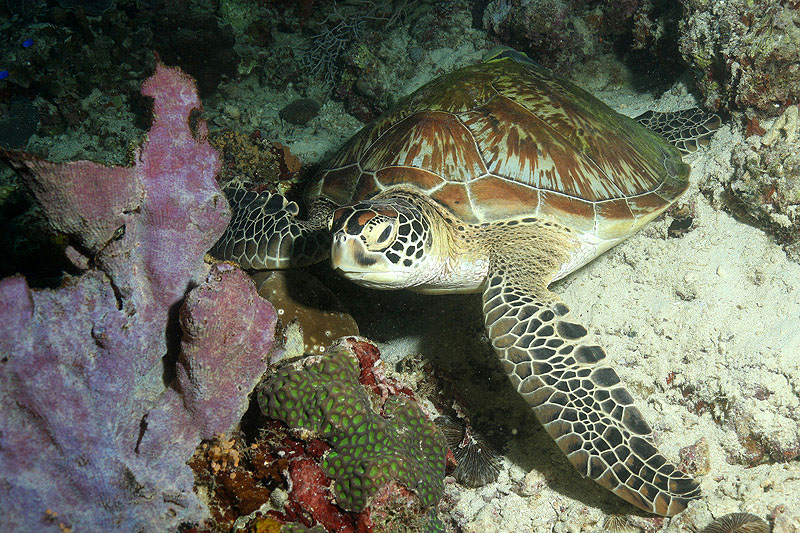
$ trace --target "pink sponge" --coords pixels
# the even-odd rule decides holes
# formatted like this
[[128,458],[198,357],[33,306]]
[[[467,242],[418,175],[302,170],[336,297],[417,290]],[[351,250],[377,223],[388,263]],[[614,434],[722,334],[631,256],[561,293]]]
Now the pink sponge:
[[61,525],[79,531],[168,531],[185,521],[201,520],[208,512],[193,491],[193,475],[186,463],[201,439],[232,430],[245,408],[248,396],[268,364],[274,344],[275,312],[242,271],[228,263],[204,264],[204,254],[221,235],[230,217],[229,208],[214,179],[219,167],[218,155],[206,140],[207,128],[201,119],[193,133],[189,114],[201,109],[193,80],[179,70],[159,65],[141,91],[154,99],[154,122],[131,167],[109,167],[88,161],[54,164],[23,153],[1,151],[0,156],[20,172],[55,229],[68,235],[73,245],[69,256],[86,271],[78,277],[68,276],[56,290],[32,290],[20,275],[0,281],[0,494],[4,529],[16,531],[57,531]]

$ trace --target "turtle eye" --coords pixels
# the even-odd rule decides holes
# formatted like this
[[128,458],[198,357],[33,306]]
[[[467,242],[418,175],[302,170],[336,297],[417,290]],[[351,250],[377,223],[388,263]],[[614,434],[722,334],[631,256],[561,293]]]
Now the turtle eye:
[[396,225],[393,220],[382,220],[365,228],[364,235],[368,249],[374,251],[382,250],[388,247],[394,240],[397,234]]
[[377,239],[376,243],[382,243],[386,241],[391,237],[392,231],[392,225],[387,225],[386,227],[381,233]]

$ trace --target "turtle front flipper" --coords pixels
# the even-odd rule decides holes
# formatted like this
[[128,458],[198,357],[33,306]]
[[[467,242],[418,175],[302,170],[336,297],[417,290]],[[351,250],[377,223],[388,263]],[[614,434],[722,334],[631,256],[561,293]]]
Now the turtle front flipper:
[[305,266],[325,260],[330,251],[330,237],[326,221],[334,206],[331,201],[319,197],[311,207],[309,220],[298,220],[299,208],[295,202],[291,202],[281,195],[267,192],[258,193],[241,188],[225,188],[225,192],[233,212],[232,220],[225,232],[212,249],[210,253],[218,258],[235,261],[247,269],[280,269]]
[[655,447],[651,430],[613,369],[602,365],[606,355],[602,348],[589,342],[586,328],[569,320],[569,308],[544,287],[532,290],[527,283],[514,282],[517,273],[496,267],[490,273],[483,295],[483,307],[486,329],[502,365],[518,392],[532,407],[538,419],[578,471],[639,508],[658,515],[671,516],[683,510],[689,501],[700,496],[698,483],[670,463]]
[[721,120],[718,115],[706,112],[698,108],[691,108],[684,110],[669,112],[646,111],[634,119],[647,128],[660,135],[684,154],[695,152],[699,146],[704,146],[708,144],[713,134],[721,125]]

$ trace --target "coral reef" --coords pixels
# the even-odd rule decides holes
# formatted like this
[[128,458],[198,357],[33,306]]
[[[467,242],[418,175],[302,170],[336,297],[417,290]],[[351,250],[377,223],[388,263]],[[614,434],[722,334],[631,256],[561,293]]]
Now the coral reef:
[[147,139],[134,155],[135,167],[110,167],[86,161],[56,164],[25,154],[3,151],[1,156],[20,172],[52,226],[71,240],[66,253],[82,275],[67,278],[56,290],[32,290],[21,275],[0,281],[0,348],[3,364],[0,389],[0,463],[5,528],[17,531],[38,531],[71,528],[81,531],[162,531],[208,514],[193,490],[193,474],[185,463],[201,440],[232,429],[241,418],[249,393],[268,364],[274,344],[275,311],[241,270],[228,263],[204,264],[204,254],[224,230],[230,211],[214,179],[219,167],[218,156],[208,143],[205,122],[188,120],[201,106],[192,80],[178,70],[159,65],[142,86],[142,94],[153,98],[154,120]]
[[339,5],[333,2],[327,10],[325,16],[319,25],[319,31],[312,36],[310,45],[303,56],[301,61],[304,67],[322,78],[329,87],[334,87],[341,72],[342,63],[350,48],[357,46],[367,30],[377,27],[384,31],[395,24],[405,11],[406,0],[395,3],[384,0],[377,2],[356,2]]
[[153,19],[152,39],[153,45],[165,62],[174,65],[178,65],[195,78],[201,95],[205,97],[211,94],[224,78],[237,76],[240,58],[234,50],[236,40],[232,26],[222,21],[214,9],[201,3],[166,3],[158,12],[158,16]]
[[[64,0],[60,1],[27,0],[0,2],[0,19],[7,21],[0,50],[0,116],[13,122],[1,124],[0,145],[29,150],[55,161],[86,159],[112,164],[127,164],[128,148],[143,135],[149,124],[149,103],[139,93],[139,85],[156,64],[152,50],[160,48],[163,58],[193,66],[203,59],[209,60],[195,69],[209,87],[215,87],[224,76],[233,77],[237,57],[226,29],[214,12],[217,7],[195,2],[167,3],[159,9],[141,9],[132,0]],[[33,286],[52,286],[62,272],[52,243],[42,242],[44,233],[34,230],[46,224],[25,194],[13,193],[9,203],[0,194],[0,218],[6,231],[0,243],[5,258],[1,276],[23,271]],[[2,184],[24,190],[4,166],[0,165]],[[195,10],[207,12],[207,16],[194,16]],[[165,2],[147,2],[154,6]]]
[[604,530],[610,533],[634,533],[640,531],[639,529],[632,525],[625,515],[609,515],[604,522],[603,525]]
[[583,57],[583,40],[571,17],[570,5],[560,0],[529,2],[522,0],[497,0],[488,4],[483,18],[484,26],[490,33],[495,35],[504,43],[526,53],[549,68],[564,72],[572,64]]
[[800,107],[793,105],[787,108],[762,135],[752,135],[736,147],[733,153],[734,173],[724,185],[732,198],[740,208],[778,238],[796,260],[800,260],[800,130]]
[[693,444],[680,449],[679,454],[680,456],[679,469],[696,477],[708,474],[711,469],[710,462],[710,452],[707,438],[703,437]]
[[320,24],[320,31],[312,36],[310,45],[301,59],[301,64],[312,73],[320,77],[328,87],[334,87],[341,70],[341,61],[348,48],[359,39],[365,25],[369,19],[366,13],[362,12],[354,16],[345,15],[334,9]]
[[323,356],[310,356],[282,364],[259,385],[257,394],[259,406],[267,417],[285,423],[289,432],[275,452],[287,463],[284,469],[290,481],[289,500],[284,510],[289,521],[312,516],[314,522],[336,531],[350,531],[373,527],[394,531],[389,525],[401,517],[407,527],[416,522],[421,526],[433,519],[427,513],[442,496],[446,447],[442,436],[413,400],[410,392],[384,376],[377,348],[356,337],[348,337],[335,344]]
[[333,3],[320,9],[320,20],[312,22],[311,26],[316,29],[300,62],[304,69],[322,82],[327,92],[343,102],[348,113],[365,122],[372,120],[389,108],[392,103],[391,88],[388,84],[388,75],[395,65],[388,65],[387,56],[379,57],[378,53],[389,31],[396,28],[399,21],[408,17],[407,0],[393,2],[385,1],[375,2],[349,2]]
[[8,106],[3,106],[3,117],[0,121],[0,147],[17,149],[22,148],[26,145],[31,136],[35,134],[38,128],[39,114],[38,109],[31,99],[16,95],[9,100]]
[[487,3],[482,20],[483,27],[503,43],[524,52],[537,62],[565,75],[580,64],[613,53],[633,68],[648,71],[647,82],[662,81],[672,83],[684,67],[675,46],[679,16],[679,5],[670,3],[659,3],[648,0],[634,0],[591,2],[583,0],[494,0]]
[[58,4],[63,8],[77,11],[82,10],[88,15],[95,16],[101,15],[113,7],[115,3],[114,0],[58,0]]
[[[165,63],[179,66],[196,78],[204,97],[216,90],[223,79],[237,77],[242,54],[246,51],[252,55],[250,41],[239,43],[230,25],[221,20],[217,3],[195,2],[156,2],[164,5],[156,9],[140,9],[130,0],[115,3],[109,0],[60,0],[61,7],[54,2],[11,2],[1,4],[30,5],[31,18],[10,22],[4,32],[5,38],[0,45],[0,70],[8,71],[0,92],[0,106],[12,97],[35,98],[41,117],[40,131],[50,137],[78,130],[94,137],[96,141],[80,147],[93,157],[115,151],[140,134],[147,126],[147,112],[138,94],[139,82],[154,66],[153,50],[157,51]],[[75,154],[60,155],[67,147],[54,146],[50,156],[59,159],[73,158]],[[132,110],[140,121],[122,124],[121,118]],[[263,11],[252,6],[251,11],[261,15]],[[40,142],[41,146],[50,148],[47,142]]]
[[680,26],[680,50],[687,62],[700,73],[699,85],[709,109],[740,110],[750,107],[772,114],[800,100],[800,70],[797,66],[797,58],[800,53],[800,11],[794,2],[767,0],[734,0],[723,2],[708,0],[681,0],[685,14]]
[[[131,138],[141,133],[136,127],[146,128],[146,122],[125,124],[125,131],[110,132],[115,127],[108,118],[122,113],[128,98],[136,99],[140,80],[153,67],[152,34],[141,19],[135,20],[125,12],[114,10],[101,17],[87,17],[87,11],[73,12],[57,7],[41,6],[35,11],[38,21],[10,24],[6,31],[7,42],[17,46],[1,45],[2,66],[8,73],[0,93],[0,102],[16,98],[36,98],[41,132],[50,136],[59,135],[70,129],[85,127],[97,137],[99,143],[87,149],[99,152],[106,148],[120,150],[119,137]],[[87,105],[86,98],[94,99],[93,105]],[[27,40],[29,46],[17,45]],[[99,128],[100,124],[110,131],[103,131]],[[91,115],[91,124],[85,123]]]
[[258,130],[248,136],[236,131],[225,130],[212,136],[211,143],[221,152],[222,167],[217,179],[224,187],[234,182],[243,186],[252,187],[260,191],[266,190],[284,193],[295,183],[302,166],[301,161],[291,153],[290,149],[282,144],[261,139]]
[[250,446],[245,445],[239,432],[230,437],[222,435],[203,443],[189,462],[190,466],[195,473],[197,486],[206,492],[212,520],[216,530],[229,531],[237,519],[257,511],[266,502],[270,501],[272,489],[283,484],[278,463],[264,448],[259,448],[255,443]]

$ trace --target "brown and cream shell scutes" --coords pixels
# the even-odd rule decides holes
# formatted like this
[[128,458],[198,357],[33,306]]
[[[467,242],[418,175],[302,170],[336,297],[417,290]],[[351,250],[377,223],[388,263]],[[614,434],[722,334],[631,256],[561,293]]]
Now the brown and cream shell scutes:
[[624,238],[656,216],[687,188],[689,167],[682,162],[678,151],[657,135],[616,112],[585,91],[538,66],[504,58],[460,69],[429,83],[401,101],[395,109],[363,129],[332,158],[309,189],[308,196],[325,195],[340,205],[372,197],[388,187],[401,184],[415,186],[469,223],[492,222],[522,215],[536,215],[550,218],[577,231],[604,240]]

